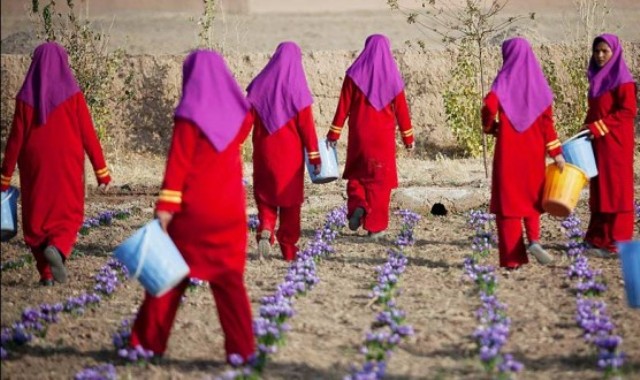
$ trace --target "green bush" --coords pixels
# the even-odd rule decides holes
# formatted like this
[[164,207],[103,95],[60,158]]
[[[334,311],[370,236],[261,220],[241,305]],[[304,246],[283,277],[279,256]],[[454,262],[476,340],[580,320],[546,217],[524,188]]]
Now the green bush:
[[[56,1],[51,0],[40,10],[40,0],[32,0],[30,15],[34,23],[38,38],[48,41],[55,41],[64,46],[68,53],[71,67],[86,99],[99,138],[104,142],[109,140],[109,130],[113,126],[120,105],[132,98],[131,85],[133,78],[133,71],[125,66],[126,55],[124,49],[117,49],[110,51],[108,45],[109,39],[108,33],[95,30],[88,20],[79,18],[76,14],[74,0],[66,0],[68,11],[64,13],[56,11]],[[122,78],[123,88],[114,88],[118,78]]]

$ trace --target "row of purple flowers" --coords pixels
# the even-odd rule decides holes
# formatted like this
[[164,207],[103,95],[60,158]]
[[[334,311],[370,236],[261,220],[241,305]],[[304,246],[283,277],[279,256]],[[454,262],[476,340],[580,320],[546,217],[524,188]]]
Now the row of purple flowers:
[[372,324],[370,331],[366,333],[365,341],[359,351],[365,356],[365,362],[361,368],[353,368],[351,374],[345,376],[344,380],[377,380],[383,378],[387,368],[387,364],[395,348],[404,338],[413,335],[414,331],[412,326],[405,323],[406,315],[404,311],[397,307],[395,297],[399,292],[398,285],[401,274],[405,271],[408,260],[404,254],[404,248],[414,245],[415,241],[413,230],[422,217],[409,210],[401,210],[395,213],[402,217],[402,227],[394,242],[394,248],[388,250],[388,258],[385,264],[376,268],[377,277],[370,296],[373,302],[383,307]]
[[1,328],[0,355],[2,360],[8,359],[12,355],[12,351],[29,343],[36,336],[42,338],[46,336],[48,325],[59,322],[59,314],[63,312],[76,316],[82,316],[87,308],[94,308],[100,305],[103,296],[111,296],[121,282],[128,274],[126,268],[115,259],[109,259],[107,263],[101,268],[95,277],[95,284],[91,293],[85,292],[78,296],[69,298],[64,302],[49,304],[45,303],[35,307],[28,307],[23,310],[20,320],[15,322],[9,327]]
[[572,214],[562,222],[562,226],[565,230],[565,234],[568,239],[566,246],[566,251],[571,263],[567,271],[567,279],[575,281],[572,289],[576,295],[576,322],[583,331],[583,337],[586,343],[593,345],[597,351],[597,367],[604,372],[605,379],[618,376],[624,363],[624,353],[619,349],[623,339],[618,335],[613,334],[615,326],[607,311],[606,302],[596,299],[608,289],[600,271],[592,269],[589,264],[589,259],[584,254],[586,247],[583,241],[584,233],[580,227],[581,221],[576,215]]
[[293,303],[296,297],[304,295],[314,287],[319,281],[316,271],[316,265],[324,257],[335,252],[332,244],[335,240],[340,230],[346,226],[346,207],[342,206],[332,210],[327,214],[323,227],[317,230],[312,240],[308,242],[306,248],[300,251],[296,259],[289,267],[283,282],[279,284],[273,295],[262,298],[258,316],[253,320],[253,328],[257,343],[258,352],[246,362],[240,355],[232,354],[227,360],[234,368],[221,375],[219,379],[253,380],[260,378],[268,362],[269,357],[277,352],[277,348],[285,344],[286,333],[291,329],[288,321],[294,314]]
[[499,301],[495,293],[498,281],[494,266],[483,266],[477,262],[482,258],[486,258],[497,242],[492,223],[495,217],[482,211],[474,210],[469,213],[468,225],[474,232],[472,244],[472,254],[464,259],[464,270],[466,277],[475,283],[479,292],[481,303],[475,314],[479,325],[473,333],[473,337],[476,343],[479,356],[485,370],[489,373],[495,373],[498,379],[511,379],[515,373],[522,371],[523,364],[515,360],[511,354],[501,352],[509,337],[511,320],[506,313],[507,306]]

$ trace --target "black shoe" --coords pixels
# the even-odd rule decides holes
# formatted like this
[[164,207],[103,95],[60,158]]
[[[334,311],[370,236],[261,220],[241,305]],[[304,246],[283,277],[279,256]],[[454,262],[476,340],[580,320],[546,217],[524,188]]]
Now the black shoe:
[[50,266],[55,281],[61,283],[65,283],[67,279],[67,270],[64,263],[62,255],[56,247],[52,246],[47,246],[44,251],[44,255]]
[[42,279],[39,282],[40,285],[44,287],[49,287],[54,285],[54,281],[49,279],[50,280]]
[[361,207],[357,207],[351,217],[349,219],[349,229],[353,231],[355,231],[359,228],[361,224],[361,220],[365,212],[365,210]]

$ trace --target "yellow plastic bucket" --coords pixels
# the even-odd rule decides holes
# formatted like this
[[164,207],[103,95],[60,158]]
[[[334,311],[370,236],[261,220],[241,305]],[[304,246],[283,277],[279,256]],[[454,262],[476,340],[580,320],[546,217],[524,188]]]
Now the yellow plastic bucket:
[[543,209],[551,215],[558,217],[567,217],[577,205],[581,191],[588,182],[588,178],[585,172],[576,166],[568,163],[566,163],[562,172],[559,169],[555,163],[547,166],[545,182],[542,203]]

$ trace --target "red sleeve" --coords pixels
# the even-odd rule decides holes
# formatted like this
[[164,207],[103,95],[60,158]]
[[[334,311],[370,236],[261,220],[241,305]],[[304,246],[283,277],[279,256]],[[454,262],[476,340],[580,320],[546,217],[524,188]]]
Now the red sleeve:
[[484,100],[484,105],[481,112],[483,131],[486,134],[490,134],[495,135],[497,132],[498,123],[496,117],[498,113],[499,107],[499,101],[497,97],[493,92],[489,92],[486,96]]
[[174,212],[180,210],[182,201],[182,192],[185,180],[191,166],[193,154],[200,131],[194,124],[182,119],[176,119],[174,129],[172,140],[168,155],[164,179],[162,186],[156,205],[156,210],[169,211]]
[[81,93],[78,97],[77,108],[78,121],[80,125],[80,129],[82,134],[83,146],[89,158],[95,173],[97,180],[99,184],[108,184],[111,180],[110,173],[107,167],[103,152],[94,127],[84,96]]
[[251,109],[246,115],[236,138],[237,143],[241,145],[244,143],[252,129],[255,119],[254,113]]
[[308,155],[309,161],[312,165],[317,165],[321,163],[320,155],[318,145],[318,140],[315,129],[315,125],[313,117],[312,107],[310,106],[298,112],[297,119],[297,125],[298,131]]
[[404,145],[406,146],[410,145],[414,143],[414,133],[411,122],[409,110],[404,91],[401,91],[396,97],[393,102],[393,106],[394,108],[396,117],[399,127]]
[[327,135],[327,139],[331,141],[335,141],[339,139],[343,127],[350,111],[353,92],[353,82],[347,75],[344,80],[338,104],[331,128]]
[[7,190],[10,186],[11,178],[15,169],[23,144],[25,123],[24,122],[24,104],[20,101],[17,100],[15,107],[14,117],[9,135],[6,143],[5,152],[0,175],[0,190],[3,191]]
[[622,125],[628,124],[629,120],[633,121],[637,114],[637,106],[636,91],[637,91],[635,83],[628,83],[620,86],[613,92],[616,107],[613,112],[607,115],[603,118],[587,125],[587,127],[591,132],[595,138],[600,138],[606,136],[612,128],[614,129]]
[[554,157],[562,153],[562,146],[560,141],[558,138],[554,125],[552,106],[549,106],[543,113],[540,117],[540,121],[543,132],[543,136],[547,152],[548,152],[549,156]]

